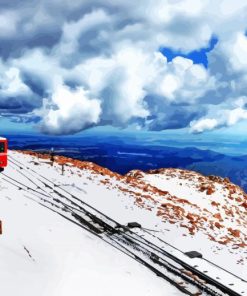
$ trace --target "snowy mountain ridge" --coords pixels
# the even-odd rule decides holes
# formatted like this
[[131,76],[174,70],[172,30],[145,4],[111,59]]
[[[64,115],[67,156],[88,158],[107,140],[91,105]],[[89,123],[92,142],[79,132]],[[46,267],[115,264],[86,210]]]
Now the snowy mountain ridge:
[[[51,225],[47,228],[47,223],[42,219],[32,218],[34,225],[46,233],[42,239],[42,243],[48,239],[47,234],[54,227],[61,236],[60,227],[56,228],[53,224],[58,225],[61,217],[54,218],[52,214],[43,207],[41,216],[36,198],[37,194],[33,190],[40,191],[43,185],[31,171],[27,175],[22,174],[22,165],[36,171],[57,184],[57,193],[62,188],[79,197],[83,200],[124,225],[131,221],[136,221],[144,227],[153,231],[178,249],[188,252],[192,248],[203,253],[204,257],[211,260],[242,278],[246,273],[246,228],[247,224],[246,215],[246,194],[237,186],[224,179],[212,176],[206,177],[194,172],[175,169],[162,169],[148,172],[132,171],[123,176],[89,162],[83,162],[59,156],[52,167],[48,156],[30,152],[21,152],[11,151],[9,165],[0,179],[1,201],[0,208],[0,216],[6,226],[5,233],[1,240],[5,243],[5,238],[16,230],[8,225],[15,225],[18,229],[18,235],[23,238],[27,228],[32,232],[33,238],[37,236],[36,231],[28,224],[27,217],[31,218],[37,210],[37,217],[43,216],[50,221]],[[36,295],[66,295],[64,291],[76,283],[78,291],[87,291],[77,281],[80,273],[84,275],[88,272],[80,267],[78,272],[72,272],[76,277],[72,279],[60,278],[59,292],[54,290],[54,294],[50,292]],[[155,295],[161,295],[162,283],[146,271],[142,271],[153,284],[150,291],[143,282],[142,295],[153,295],[152,291],[156,290]],[[35,264],[35,259],[40,257],[38,253],[43,251],[32,242],[31,247],[24,243],[21,257],[25,256]],[[98,291],[94,291],[94,295],[114,295],[113,289],[104,288],[102,294]],[[67,270],[70,278],[69,269],[60,266],[60,272],[57,272],[57,261],[54,273],[55,277]],[[166,286],[167,295],[181,295],[170,286]],[[5,250],[14,249],[12,242],[16,239],[12,236],[13,241],[6,241]],[[21,185],[24,181],[34,192],[24,191]],[[201,269],[209,268],[205,262],[201,263],[199,259],[193,259],[195,263],[199,262]],[[78,232],[68,223],[62,222],[63,227],[71,229],[73,233]],[[59,236],[60,243],[55,245],[59,251],[64,243],[62,237]],[[14,223],[15,217],[14,209],[19,212],[23,212]],[[53,257],[48,251],[46,255],[52,260],[57,257],[53,251]],[[132,294],[139,285],[132,282]],[[240,292],[244,291],[243,280],[239,286]],[[44,198],[43,205],[49,205],[49,200]],[[68,247],[63,250],[63,255],[67,256]],[[85,251],[90,255],[90,248],[84,247]],[[225,278],[220,271],[217,277]],[[9,276],[7,272],[4,276],[8,282]],[[70,271],[74,269],[71,264],[69,259]],[[71,237],[76,243],[79,238]],[[228,263],[223,259],[228,255]],[[10,270],[15,270],[15,262]],[[49,188],[43,193],[46,197]],[[16,295],[9,293],[4,293],[8,296]],[[71,235],[66,231],[66,238]],[[21,229],[16,226],[24,224]],[[6,265],[8,260],[2,258]],[[25,238],[30,242],[30,236]],[[15,246],[21,243],[15,241]],[[64,171],[62,176],[62,164]],[[44,273],[45,277],[50,273]],[[232,281],[231,277],[226,281]],[[24,212],[28,217],[23,216]],[[80,244],[84,244],[83,239]],[[72,257],[73,252],[69,252]],[[175,249],[171,251],[176,253]]]
[[[58,164],[68,164],[84,170],[89,170],[93,177],[95,174],[103,177],[100,183],[109,190],[118,189],[126,195],[133,198],[134,203],[138,206],[154,213],[164,221],[168,221],[171,224],[176,224],[188,230],[184,233],[194,235],[198,230],[206,234],[210,239],[222,244],[232,245],[236,248],[247,247],[247,235],[246,231],[247,225],[247,194],[238,186],[230,182],[228,178],[223,178],[215,176],[204,176],[198,173],[191,171],[170,168],[166,169],[151,170],[145,173],[137,170],[131,171],[124,176],[122,176],[107,169],[90,162],[85,162],[58,156],[57,159]],[[45,159],[49,159],[48,155],[37,154],[31,152],[32,155]]]

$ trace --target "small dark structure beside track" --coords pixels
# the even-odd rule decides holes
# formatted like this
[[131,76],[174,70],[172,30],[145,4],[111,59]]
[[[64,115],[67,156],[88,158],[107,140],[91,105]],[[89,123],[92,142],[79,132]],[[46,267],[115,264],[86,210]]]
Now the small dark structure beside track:
[[127,227],[132,229],[133,228],[142,228],[141,224],[140,224],[136,222],[129,222],[127,225]]
[[196,251],[191,251],[183,253],[188,256],[188,257],[193,259],[194,258],[203,258],[203,255],[200,253]]

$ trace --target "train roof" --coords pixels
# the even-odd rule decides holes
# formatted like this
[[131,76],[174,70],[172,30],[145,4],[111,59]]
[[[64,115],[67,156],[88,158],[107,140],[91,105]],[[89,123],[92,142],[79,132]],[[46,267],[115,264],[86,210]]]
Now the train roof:
[[6,138],[0,137],[0,140],[6,140]]

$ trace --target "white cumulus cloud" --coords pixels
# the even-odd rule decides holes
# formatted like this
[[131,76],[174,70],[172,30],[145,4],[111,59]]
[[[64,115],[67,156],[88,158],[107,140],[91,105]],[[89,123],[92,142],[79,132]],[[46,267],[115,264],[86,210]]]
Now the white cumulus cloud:
[[[135,125],[141,128],[153,130],[190,127],[195,132],[201,132],[235,124],[242,120],[246,120],[246,104],[236,105],[236,98],[246,97],[247,69],[247,39],[246,35],[247,3],[241,0],[156,0],[144,0],[139,3],[120,0],[77,0],[73,1],[23,0],[22,5],[16,0],[3,3],[0,18],[1,65],[0,70],[0,116],[11,113],[15,114],[15,118],[24,114],[31,120],[40,121],[43,132],[58,134],[75,133],[95,125],[110,125],[124,127]],[[208,67],[193,63],[192,59],[179,56],[170,61],[160,52],[161,48],[167,47],[174,51],[182,52],[184,56],[191,51],[198,51],[202,48],[207,48],[212,37],[217,38],[218,42],[211,52],[207,53]]]
[[65,134],[74,133],[86,128],[95,124],[99,121],[99,117],[101,112],[100,101],[96,99],[92,99],[88,97],[88,93],[82,88],[72,90],[67,87],[61,84],[55,91],[52,96],[50,101],[46,99],[44,103],[43,114],[43,121],[41,127],[42,130],[48,133],[57,134]]

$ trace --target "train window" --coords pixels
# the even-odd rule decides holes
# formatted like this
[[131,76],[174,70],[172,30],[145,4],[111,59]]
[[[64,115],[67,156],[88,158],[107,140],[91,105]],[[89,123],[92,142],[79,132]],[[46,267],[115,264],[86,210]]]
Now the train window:
[[5,150],[5,143],[1,142],[0,143],[0,153],[3,153]]

